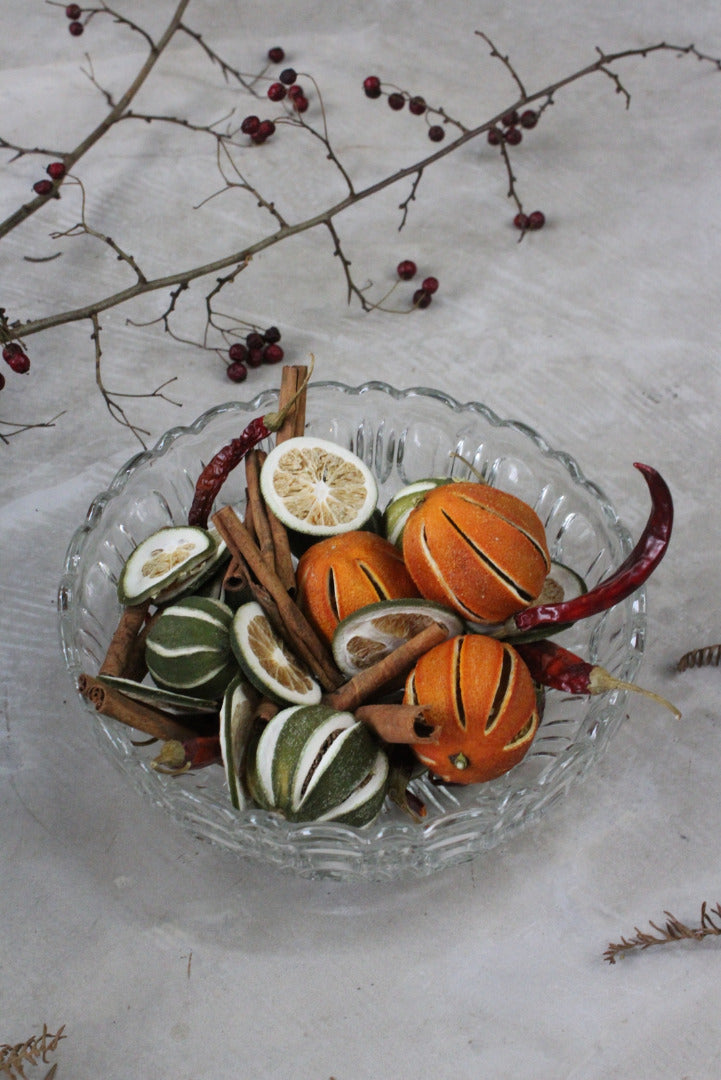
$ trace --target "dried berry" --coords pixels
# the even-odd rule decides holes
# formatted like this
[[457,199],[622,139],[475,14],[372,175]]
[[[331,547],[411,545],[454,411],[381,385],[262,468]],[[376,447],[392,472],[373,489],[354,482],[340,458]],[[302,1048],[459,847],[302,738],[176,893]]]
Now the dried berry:
[[519,119],[517,110],[512,110],[502,115],[501,122],[504,127],[511,127],[517,124]]
[[306,111],[309,106],[309,101],[304,95],[295,95],[292,99],[293,107],[296,111],[301,113]]
[[533,211],[528,217],[528,229],[537,230],[543,227],[545,223],[545,215],[540,211]]
[[54,180],[60,179],[64,176],[66,171],[65,166],[62,162],[57,161],[49,164],[47,167],[46,171],[50,177]]
[[388,97],[388,104],[395,112],[403,109],[405,102],[405,98],[403,94],[399,92],[393,92]]
[[365,78],[363,84],[363,88],[366,96],[372,99],[380,98],[381,94],[381,80],[376,76],[372,75]]
[[415,291],[413,295],[413,306],[420,308],[426,308],[431,304],[432,296],[422,288]]
[[284,351],[280,345],[276,344],[270,344],[265,346],[263,353],[264,362],[271,364],[279,363],[284,358]]
[[227,367],[226,372],[229,379],[234,382],[238,383],[242,382],[246,379],[248,374],[246,365],[241,361],[235,361]]
[[248,115],[243,120],[240,127],[241,132],[252,136],[258,133],[261,122],[258,116],[254,115]]
[[531,129],[535,127],[538,121],[538,113],[533,110],[525,110],[520,117],[520,123],[523,128],[527,129]]
[[74,3],[68,5],[65,10],[66,17],[71,20],[75,21],[81,18],[82,11],[79,5]]
[[228,351],[229,359],[233,362],[242,362],[246,360],[248,353],[247,347],[241,343],[235,342],[230,347]]
[[45,196],[50,194],[53,190],[53,185],[52,181],[43,179],[38,181],[33,185],[33,189],[38,195]]
[[518,145],[522,140],[522,133],[519,127],[509,126],[505,132],[504,137],[506,142],[510,145]]
[[422,115],[426,109],[426,104],[425,99],[421,96],[416,95],[409,100],[409,111],[414,115]]
[[504,137],[502,132],[498,128],[494,127],[489,129],[487,136],[488,143],[492,145],[500,145],[502,142]]
[[285,98],[287,91],[286,87],[281,82],[274,82],[269,87],[267,91],[267,95],[269,99],[276,102]]
[[444,128],[439,125],[432,125],[428,131],[428,136],[431,141],[436,142],[444,141],[445,133]]
[[256,331],[251,331],[246,337],[246,344],[249,350],[252,351],[258,349],[262,349],[266,343],[263,335]]
[[411,280],[415,275],[417,271],[416,263],[409,259],[400,261],[397,267],[398,276],[403,280]]
[[424,279],[421,287],[423,291],[429,294],[435,293],[439,287],[439,283],[437,277],[429,276]]
[[514,226],[521,231],[525,231],[528,227],[529,222],[528,215],[522,212],[518,212],[514,218]]
[[279,74],[279,81],[287,86],[289,86],[296,82],[297,74],[293,68],[286,68]]
[[274,344],[281,340],[281,333],[277,326],[270,326],[265,331],[263,335],[264,341],[268,344]]
[[272,63],[281,63],[285,57],[285,53],[282,47],[278,46],[274,46],[268,50],[268,58]]
[[84,31],[84,27],[82,23],[78,21],[69,22],[68,29],[72,36],[81,36]]

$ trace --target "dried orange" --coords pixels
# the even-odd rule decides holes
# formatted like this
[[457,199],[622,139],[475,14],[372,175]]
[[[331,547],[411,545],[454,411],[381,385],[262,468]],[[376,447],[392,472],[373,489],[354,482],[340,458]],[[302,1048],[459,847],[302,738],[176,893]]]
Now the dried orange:
[[439,742],[414,746],[415,755],[435,775],[446,781],[465,784],[491,780],[505,773],[522,759],[532,743],[539,721],[535,688],[530,672],[514,648],[506,642],[478,634],[470,634],[448,639],[422,656],[407,680],[404,702],[428,707],[428,719],[440,727]]
[[305,551],[297,566],[298,603],[318,632],[329,642],[338,623],[356,610],[379,600],[400,599],[418,596],[418,591],[406,568],[401,554],[393,544],[376,534],[366,531],[352,531],[318,541]]
[[403,556],[410,574],[424,597],[451,606],[468,620],[479,623],[501,622],[533,602],[540,593],[551,564],[543,524],[533,508],[512,494],[475,482],[459,482],[438,487],[429,491],[408,517],[403,534]]

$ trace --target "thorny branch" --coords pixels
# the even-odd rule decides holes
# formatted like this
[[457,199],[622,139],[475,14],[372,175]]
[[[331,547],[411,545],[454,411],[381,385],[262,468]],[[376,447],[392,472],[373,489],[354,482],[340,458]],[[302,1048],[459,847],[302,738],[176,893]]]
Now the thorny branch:
[[684,940],[700,941],[709,936],[721,936],[721,903],[710,909],[705,901],[701,908],[699,925],[692,927],[687,926],[669,912],[665,910],[666,922],[662,927],[650,921],[649,925],[655,934],[634,927],[635,934],[629,938],[622,937],[619,943],[610,943],[604,954],[604,959],[614,965],[617,957],[622,957],[634,950],[644,950],[655,945],[661,945]]
[[[401,230],[427,170],[498,125],[507,110],[535,105],[539,117],[552,103],[559,90],[596,72],[609,78],[628,106],[631,97],[613,68],[622,61],[664,51],[694,56],[721,69],[721,61],[700,52],[694,45],[677,46],[666,42],[607,54],[598,48],[595,61],[539,90],[529,91],[508,57],[500,52],[485,32],[476,32],[509,73],[519,94],[516,100],[497,115],[469,125],[449,115],[442,107],[428,106],[428,116],[454,132],[453,137],[417,161],[385,175],[359,189],[332,144],[322,94],[312,75],[304,75],[314,86],[320,110],[320,126],[315,126],[289,107],[277,123],[309,133],[324,148],[325,156],[342,178],[346,194],[321,210],[294,222],[246,176],[236,157],[248,148],[237,139],[241,128],[233,125],[234,108],[220,120],[206,124],[194,123],[185,117],[133,111],[131,105],[159,59],[178,32],[194,40],[227,81],[257,98],[256,83],[265,77],[265,69],[253,77],[245,75],[209,47],[201,35],[183,21],[189,0],[179,0],[164,32],[155,42],[146,31],[102,1],[87,17],[105,15],[144,37],[149,53],[134,78],[118,100],[98,82],[91,61],[86,75],[106,100],[108,113],[73,150],[64,152],[37,147],[24,147],[0,138],[0,146],[13,152],[13,160],[31,154],[54,157],[65,165],[65,176],[54,180],[53,189],[23,205],[0,224],[1,239],[58,195],[65,184],[78,184],[82,193],[80,221],[68,230],[52,233],[54,239],[88,236],[100,240],[131,270],[134,279],[122,288],[69,309],[28,319],[3,319],[0,323],[0,343],[22,342],[31,336],[65,324],[91,320],[96,353],[96,380],[112,416],[140,437],[141,431],[132,424],[116,399],[121,395],[106,392],[100,374],[99,315],[149,293],[169,292],[169,303],[155,320],[171,333],[170,320],[182,295],[199,279],[215,278],[205,297],[206,327],[202,348],[218,348],[207,338],[212,328],[226,340],[231,331],[220,323],[213,302],[222,289],[231,284],[259,252],[323,225],[328,231],[345,277],[348,300],[357,299],[363,310],[395,310],[368,299],[368,286],[360,287],[353,278],[351,261],[344,250],[336,221],[349,209],[391,187],[409,181],[409,191],[399,204]],[[90,225],[86,216],[85,193],[80,180],[69,171],[116,124],[131,119],[174,124],[193,132],[204,132],[216,140],[216,164],[224,186],[197,205],[237,188],[251,198],[273,218],[273,228],[244,246],[211,261],[178,268],[150,278],[141,269],[137,260],[114,238]],[[499,149],[508,178],[508,195],[522,211],[509,149],[502,140]],[[161,396],[165,384],[149,394],[123,396]]]

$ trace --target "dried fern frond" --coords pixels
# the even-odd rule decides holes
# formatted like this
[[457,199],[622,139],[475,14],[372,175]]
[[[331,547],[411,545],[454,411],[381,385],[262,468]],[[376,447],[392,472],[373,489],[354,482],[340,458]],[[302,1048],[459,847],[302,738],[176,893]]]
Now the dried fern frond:
[[692,650],[684,654],[678,661],[677,668],[680,671],[684,671],[690,668],[710,666],[719,666],[721,663],[721,644],[715,644]]
[[699,941],[709,936],[721,936],[721,904],[717,904],[711,910],[705,901],[701,908],[700,921],[697,927],[689,927],[667,911],[663,912],[667,920],[663,928],[652,922],[648,922],[655,934],[644,931],[635,926],[635,934],[631,939],[621,938],[620,942],[610,944],[604,953],[604,959],[611,964],[615,964],[617,956],[622,956],[634,949],[643,950],[654,945],[660,945],[682,940],[690,940]]
[[[30,1080],[25,1070],[28,1067],[34,1067],[42,1063],[48,1064],[48,1055],[57,1051],[60,1040],[66,1037],[63,1033],[65,1025],[61,1026],[55,1034],[50,1033],[46,1025],[43,1025],[42,1033],[36,1036],[32,1036],[23,1042],[16,1044],[0,1044],[0,1077],[8,1077],[12,1080]],[[55,1075],[57,1068],[57,1064],[52,1064],[50,1069],[42,1080],[51,1080]]]

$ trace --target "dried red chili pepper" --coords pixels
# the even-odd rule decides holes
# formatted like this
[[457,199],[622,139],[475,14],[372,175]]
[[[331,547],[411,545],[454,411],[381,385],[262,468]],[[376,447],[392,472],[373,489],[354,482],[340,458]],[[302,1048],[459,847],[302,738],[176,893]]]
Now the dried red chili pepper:
[[619,568],[609,577],[585,594],[559,603],[543,604],[523,610],[509,620],[512,627],[524,631],[540,626],[569,625],[580,619],[605,611],[635,592],[645,582],[661,560],[667,549],[671,534],[673,521],[673,500],[667,484],[653,467],[639,463],[634,463],[646,480],[651,495],[652,507],[646,526],[636,546]]
[[313,370],[313,356],[306,376],[301,386],[282,409],[251,420],[240,436],[234,439],[215,454],[208,464],[204,467],[196,483],[193,500],[188,515],[188,524],[206,528],[213,504],[223,484],[230,473],[258,443],[280,429],[290,411],[301,394],[305,391]]
[[669,709],[680,719],[681,714],[675,706],[655,693],[644,689],[632,683],[617,679],[601,666],[589,663],[576,654],[553,641],[542,639],[541,640],[514,643],[514,647],[528,667],[535,683],[571,694],[593,695],[615,690],[633,691],[644,695]]
[[193,737],[183,741],[175,740],[168,740],[164,743],[160,753],[152,762],[152,766],[158,771],[173,774],[183,773],[195,768],[202,768],[222,761],[222,755],[219,734]]

